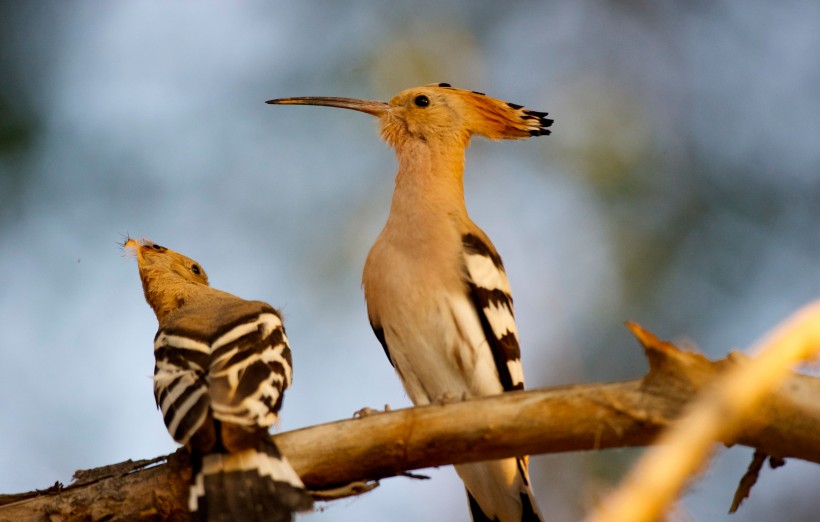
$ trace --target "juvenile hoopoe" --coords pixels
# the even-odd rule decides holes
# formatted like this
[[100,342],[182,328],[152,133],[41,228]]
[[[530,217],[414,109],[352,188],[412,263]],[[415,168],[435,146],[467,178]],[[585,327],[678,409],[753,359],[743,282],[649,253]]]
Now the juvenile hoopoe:
[[156,314],[159,326],[154,342],[155,366],[153,379],[155,399],[171,437],[191,449],[193,474],[188,504],[194,521],[291,521],[294,511],[311,508],[312,501],[299,477],[271,440],[267,429],[277,422],[284,391],[292,383],[291,350],[279,313],[267,303],[246,300],[210,287],[205,272],[198,263],[178,253],[146,240],[128,239],[123,245],[136,253],[145,298]]
[[[379,118],[382,137],[395,151],[399,165],[390,212],[385,226],[367,256],[363,274],[363,284],[370,323],[413,403],[422,405],[450,398],[482,396],[523,389],[524,383],[510,287],[499,255],[485,233],[469,219],[465,205],[463,186],[464,155],[473,134],[492,139],[517,139],[550,134],[547,114],[486,96],[482,93],[453,88],[449,84],[441,83],[401,91],[388,103],[336,97],[301,97],[270,100],[270,104],[318,105],[354,109]],[[542,520],[529,483],[526,457],[454,466],[466,486],[470,511],[474,521],[520,522]]]

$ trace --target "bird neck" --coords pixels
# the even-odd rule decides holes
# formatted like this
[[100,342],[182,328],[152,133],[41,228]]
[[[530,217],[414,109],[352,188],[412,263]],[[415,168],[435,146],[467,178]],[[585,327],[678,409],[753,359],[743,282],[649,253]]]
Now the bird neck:
[[188,301],[193,289],[191,287],[193,284],[176,277],[164,277],[160,274],[142,274],[142,280],[145,297],[148,303],[154,311],[159,323],[161,324]]
[[395,149],[399,165],[389,219],[400,219],[404,222],[417,223],[421,225],[440,219],[466,216],[466,208],[464,200],[463,179],[465,146],[444,146],[440,144],[415,140],[403,144]]

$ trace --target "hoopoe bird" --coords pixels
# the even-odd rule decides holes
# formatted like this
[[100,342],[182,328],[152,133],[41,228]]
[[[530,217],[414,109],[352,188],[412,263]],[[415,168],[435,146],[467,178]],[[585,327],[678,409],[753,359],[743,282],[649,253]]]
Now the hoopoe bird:
[[[491,395],[525,388],[509,282],[501,258],[486,234],[469,219],[464,200],[463,179],[465,151],[473,134],[491,139],[515,139],[549,135],[552,122],[545,114],[475,92],[440,83],[401,91],[389,103],[336,97],[300,97],[269,100],[268,104],[329,106],[357,110],[379,118],[381,136],[395,152],[399,164],[388,220],[367,256],[362,277],[370,324],[411,399],[417,406],[452,399]],[[520,522],[542,520],[529,481],[526,457],[513,458],[454,466],[466,487],[469,507],[474,521]]]
[[155,366],[153,379],[155,400],[173,440],[190,448],[193,474],[188,503],[192,520],[213,521],[292,521],[294,511],[309,509],[313,503],[299,477],[271,439],[268,430],[277,421],[285,390],[292,382],[291,352],[280,315],[273,307],[262,301],[249,301],[210,287],[204,269],[194,260],[147,240],[138,241],[130,238],[123,245],[135,252],[145,297],[156,315],[159,326],[154,342]]

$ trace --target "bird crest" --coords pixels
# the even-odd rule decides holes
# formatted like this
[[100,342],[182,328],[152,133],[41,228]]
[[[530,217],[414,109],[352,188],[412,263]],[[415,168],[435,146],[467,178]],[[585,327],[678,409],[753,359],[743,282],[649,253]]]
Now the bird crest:
[[442,92],[445,102],[450,103],[457,99],[456,106],[461,105],[463,112],[463,120],[462,125],[472,134],[480,135],[490,139],[518,139],[551,134],[549,128],[555,120],[547,118],[548,113],[531,110],[519,105],[488,96],[481,92],[455,88],[446,83],[438,83],[426,87]]

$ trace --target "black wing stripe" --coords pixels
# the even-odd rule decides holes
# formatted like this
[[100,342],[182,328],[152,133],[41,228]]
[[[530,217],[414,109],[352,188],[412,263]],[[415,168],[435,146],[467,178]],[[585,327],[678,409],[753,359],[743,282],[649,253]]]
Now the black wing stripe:
[[476,299],[482,310],[493,306],[505,308],[511,312],[513,308],[513,305],[511,296],[502,290],[496,289],[489,290],[485,288],[473,285],[475,289]]
[[235,325],[233,330],[226,330],[215,343],[209,375],[212,408],[216,419],[245,426],[267,427],[276,422],[278,409],[281,405],[283,391],[291,382],[291,355],[284,329],[279,316],[264,312],[251,317],[250,321]]
[[155,356],[156,360],[160,360],[177,367],[195,369],[199,371],[203,371],[208,367],[210,358],[209,354],[192,350],[186,350],[170,345],[166,345],[155,348]]
[[495,252],[480,238],[476,235],[472,234],[465,234],[462,238],[462,242],[465,249],[466,253],[480,255],[489,258],[497,268],[503,271],[503,263],[499,254]]
[[[503,389],[507,391],[523,389],[523,383],[518,383],[514,384],[512,378],[507,362],[512,359],[518,359],[518,347],[517,340],[514,335],[509,334],[499,339],[495,335],[485,313],[475,285],[469,284],[471,298],[480,320],[483,331],[491,350],[495,364]],[[516,357],[509,357],[513,352]]]
[[201,426],[207,415],[209,402],[207,384],[204,378],[204,369],[207,365],[209,347],[202,342],[168,334],[161,330],[156,337],[155,348],[154,392],[157,405],[162,411],[164,421],[169,432],[176,441],[185,444]]
[[379,341],[382,346],[385,353],[391,365],[391,366],[395,366],[393,361],[390,355],[388,347],[385,339],[384,330],[381,326],[376,325],[375,323],[371,321],[371,326],[375,335]]
[[176,414],[170,423],[166,421],[166,425],[170,430],[174,426],[173,421],[179,420],[175,430],[171,433],[173,438],[178,442],[187,441],[199,430],[207,416],[209,401],[207,393],[202,393],[198,398],[189,408],[175,412]]
[[[516,333],[507,328],[515,329],[512,296],[502,288],[507,287],[506,283],[500,288],[487,288],[479,285],[482,281],[475,281],[468,268],[467,258],[474,260],[470,256],[480,256],[490,260],[495,269],[503,276],[503,264],[499,255],[495,252],[480,238],[473,234],[465,234],[462,238],[465,255],[465,264],[466,282],[471,299],[478,315],[484,335],[490,348],[502,387],[506,391],[519,390],[525,387],[519,376],[514,377],[510,369],[510,363],[520,364],[520,350]],[[488,314],[493,314],[498,332],[494,330]],[[491,266],[486,272],[492,272]]]
[[[255,331],[249,332],[233,341],[223,345],[216,349],[211,356],[214,361],[218,361],[220,365],[229,366],[242,363],[244,359],[262,353],[271,346],[275,346],[281,344],[285,338],[282,330],[278,328],[274,330],[265,337],[260,325]],[[228,361],[219,361],[234,350],[237,352],[229,356]]]

